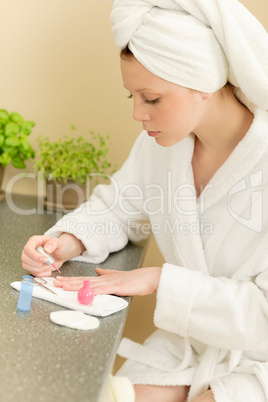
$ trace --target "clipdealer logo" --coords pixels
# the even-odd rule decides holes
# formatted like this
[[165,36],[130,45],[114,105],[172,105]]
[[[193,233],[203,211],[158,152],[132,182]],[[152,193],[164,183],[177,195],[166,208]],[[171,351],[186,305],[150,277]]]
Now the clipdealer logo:
[[[230,191],[228,195],[228,210],[232,217],[242,225],[256,232],[261,232],[263,228],[263,173],[261,170],[254,173],[249,176],[249,183],[245,178],[236,183]],[[243,210],[239,213],[234,211],[234,210],[231,206],[231,202],[234,197],[246,191],[249,192],[250,199],[249,202],[250,208],[249,215],[251,216],[247,217],[243,216]]]

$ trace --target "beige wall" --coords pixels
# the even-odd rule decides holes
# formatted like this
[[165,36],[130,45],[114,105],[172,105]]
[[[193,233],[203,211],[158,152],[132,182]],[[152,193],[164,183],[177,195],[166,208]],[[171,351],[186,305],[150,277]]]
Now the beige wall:
[[[118,51],[114,44],[109,15],[111,7],[110,0],[48,0],[44,1],[32,0],[16,0],[6,1],[2,0],[0,22],[0,108],[20,112],[24,117],[36,121],[36,126],[30,138],[33,146],[37,147],[36,138],[41,134],[54,139],[70,134],[70,122],[79,128],[77,135],[87,135],[89,130],[111,135],[113,144],[110,155],[119,167],[126,157],[141,127],[131,119],[131,102],[127,98],[128,93],[123,87],[121,82]],[[25,179],[17,183],[13,190],[17,192],[36,193],[36,186],[33,180]],[[5,175],[4,186],[12,175],[19,171],[8,165]],[[27,168],[32,171],[31,162]]]
[[[36,126],[31,136],[32,145],[36,148],[36,137],[41,134],[56,139],[64,135],[69,135],[70,122],[79,128],[77,135],[86,135],[89,130],[111,135],[113,144],[110,154],[111,160],[120,166],[126,157],[140,129],[140,125],[131,119],[132,102],[127,99],[128,92],[122,87],[119,66],[118,51],[114,45],[109,16],[111,5],[109,0],[22,0],[1,0],[0,31],[0,108],[21,113],[24,117],[36,121]],[[138,341],[142,341],[153,329],[153,322],[152,318],[155,301],[155,296],[134,298],[124,334]],[[249,8],[268,30],[268,0],[243,0],[242,3]],[[154,239],[151,240],[144,266],[162,265],[163,260],[156,247]],[[36,185],[33,179],[21,179],[13,189],[14,192],[36,194]],[[12,176],[19,172],[11,167],[7,167],[5,175],[4,186]],[[32,164],[28,163],[28,171],[33,171]]]
[[[89,130],[111,135],[113,144],[110,155],[119,167],[126,157],[140,129],[140,125],[132,120],[131,115],[132,102],[127,99],[128,92],[122,87],[119,65],[118,51],[114,44],[109,15],[111,8],[110,0],[45,0],[14,0],[6,1],[2,0],[0,20],[0,108],[20,112],[24,117],[36,121],[36,126],[30,138],[33,146],[37,148],[36,137],[41,134],[54,139],[70,133],[70,122],[80,128],[76,135],[86,135]],[[253,12],[268,29],[268,0],[243,0],[242,2]],[[33,179],[24,179],[19,181],[13,189],[14,192],[36,194],[36,185]],[[8,165],[5,173],[4,188],[8,180],[19,171]],[[33,171],[32,163],[28,163],[28,170]]]

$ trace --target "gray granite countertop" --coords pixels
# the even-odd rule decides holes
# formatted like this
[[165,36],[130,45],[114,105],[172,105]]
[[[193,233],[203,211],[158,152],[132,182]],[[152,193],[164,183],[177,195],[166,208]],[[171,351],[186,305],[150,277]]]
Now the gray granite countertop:
[[[97,402],[100,396],[104,384],[112,368],[117,349],[127,317],[129,307],[105,318],[100,318],[100,328],[90,331],[81,331],[60,326],[52,323],[49,317],[51,312],[65,309],[61,306],[42,300],[33,298],[30,313],[16,311],[19,293],[10,286],[11,282],[19,280],[26,271],[22,269],[20,257],[22,249],[29,237],[35,234],[41,234],[55,223],[59,216],[48,212],[40,208],[38,213],[38,199],[31,196],[13,196],[9,200],[0,203],[0,267],[1,271],[0,296],[0,401],[47,402],[76,402]],[[140,266],[145,252],[145,247],[129,243],[122,251],[111,254],[105,262],[97,265],[105,268],[124,270],[131,270]],[[62,274],[69,276],[82,276],[94,274],[95,265],[81,262],[66,262],[62,268]],[[129,303],[131,298],[125,298]]]

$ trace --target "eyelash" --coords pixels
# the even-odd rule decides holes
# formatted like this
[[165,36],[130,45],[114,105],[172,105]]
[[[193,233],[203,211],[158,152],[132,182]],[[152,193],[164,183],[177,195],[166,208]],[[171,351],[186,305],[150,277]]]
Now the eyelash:
[[150,104],[156,104],[159,100],[159,98],[157,98],[153,100],[145,100],[145,103]]
[[[145,103],[149,104],[153,105],[151,104],[156,104],[159,100],[159,98],[155,98],[157,99],[149,100],[145,99]],[[128,99],[132,99],[133,97],[134,96],[130,94],[128,97]]]

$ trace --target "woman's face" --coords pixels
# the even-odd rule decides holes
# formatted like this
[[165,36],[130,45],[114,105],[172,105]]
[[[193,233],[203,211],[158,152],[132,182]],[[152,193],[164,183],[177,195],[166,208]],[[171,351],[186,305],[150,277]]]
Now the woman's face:
[[197,129],[202,126],[206,109],[205,94],[197,91],[190,90],[165,80],[153,74],[140,64],[135,57],[131,56],[130,57],[121,59],[121,68],[123,83],[130,93],[130,97],[134,99],[133,118],[142,123],[143,129],[147,131],[149,136],[154,137],[157,143],[162,146],[170,146],[180,141],[192,132],[196,133]]

